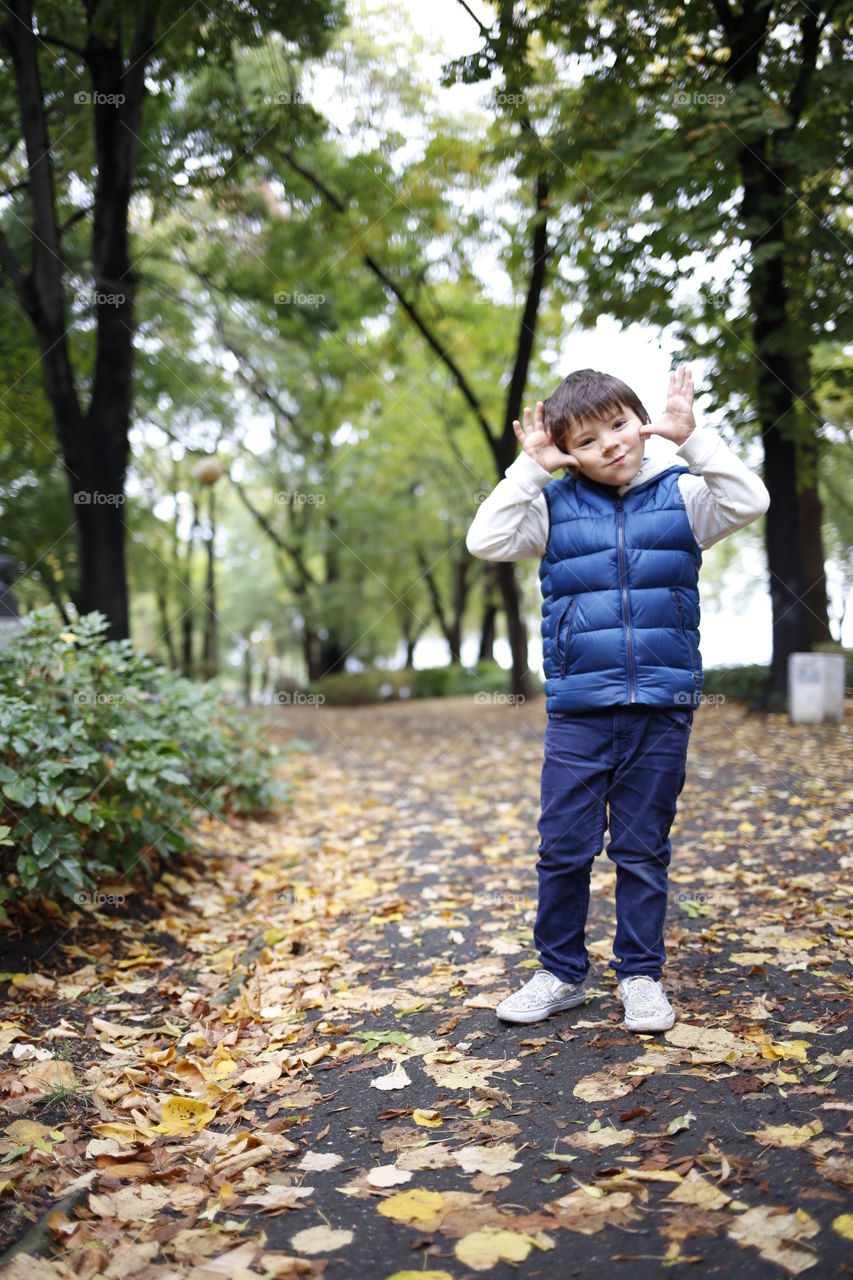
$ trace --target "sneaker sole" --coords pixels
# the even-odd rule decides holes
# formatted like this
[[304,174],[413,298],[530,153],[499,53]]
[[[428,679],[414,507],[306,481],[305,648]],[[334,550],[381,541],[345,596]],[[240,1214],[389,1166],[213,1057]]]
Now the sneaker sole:
[[555,1013],[564,1011],[576,1007],[584,1002],[590,993],[585,990],[558,1003],[543,1006],[541,1011],[530,1010],[517,1013],[499,1012],[499,1006],[495,1011],[497,1016],[503,1021],[519,1024],[529,1024],[541,1021]]
[[671,1017],[665,1018],[627,1019],[627,1016],[624,1020],[624,1025],[628,1030],[638,1032],[647,1032],[664,1031],[670,1029],[674,1024],[676,1019],[674,1013]]

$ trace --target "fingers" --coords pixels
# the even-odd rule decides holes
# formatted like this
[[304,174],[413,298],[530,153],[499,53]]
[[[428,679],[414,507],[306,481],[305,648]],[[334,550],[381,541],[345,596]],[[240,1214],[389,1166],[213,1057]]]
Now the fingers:
[[[513,420],[513,428],[517,437],[521,440],[530,432],[531,424],[531,412],[529,407],[524,406],[522,415],[524,424],[523,430],[518,420]],[[543,406],[541,401],[536,404],[534,423],[534,428],[537,430],[543,429]]]

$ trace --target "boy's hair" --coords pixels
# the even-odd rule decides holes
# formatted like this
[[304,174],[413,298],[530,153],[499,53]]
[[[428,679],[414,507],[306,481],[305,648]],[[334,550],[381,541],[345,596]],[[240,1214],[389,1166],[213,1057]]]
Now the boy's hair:
[[621,407],[631,410],[647,425],[650,421],[650,416],[634,391],[618,378],[590,369],[582,369],[569,374],[543,404],[545,428],[550,428],[555,445],[565,452],[570,452],[567,446],[570,428],[584,419],[592,418],[601,421]]

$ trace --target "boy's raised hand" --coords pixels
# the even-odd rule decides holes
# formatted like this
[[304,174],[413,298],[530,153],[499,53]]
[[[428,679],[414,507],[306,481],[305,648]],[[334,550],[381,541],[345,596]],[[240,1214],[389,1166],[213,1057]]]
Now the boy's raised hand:
[[578,468],[579,464],[573,456],[562,452],[554,443],[550,429],[544,427],[544,403],[540,401],[535,404],[534,418],[532,428],[530,410],[527,406],[523,410],[524,428],[517,419],[513,421],[514,431],[525,453],[546,470],[552,472],[565,467]]
[[694,398],[694,389],[691,371],[682,364],[676,371],[670,374],[669,385],[665,411],[662,417],[655,422],[641,426],[640,437],[645,438],[652,434],[659,434],[679,445],[685,441],[694,429],[696,424],[692,409]]

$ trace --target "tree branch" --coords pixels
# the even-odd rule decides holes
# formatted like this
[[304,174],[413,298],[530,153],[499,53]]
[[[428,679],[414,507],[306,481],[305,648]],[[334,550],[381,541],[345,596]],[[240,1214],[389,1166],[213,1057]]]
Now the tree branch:
[[[431,348],[451,374],[463,396],[473,411],[485,434],[490,449],[498,462],[498,442],[492,432],[482,406],[464,375],[450,354],[397,284],[371,254],[363,253],[362,258],[369,269],[396,298]],[[277,149],[276,153],[296,172],[319,191],[339,214],[346,214],[346,206],[323,181],[297,160],[290,151]]]

